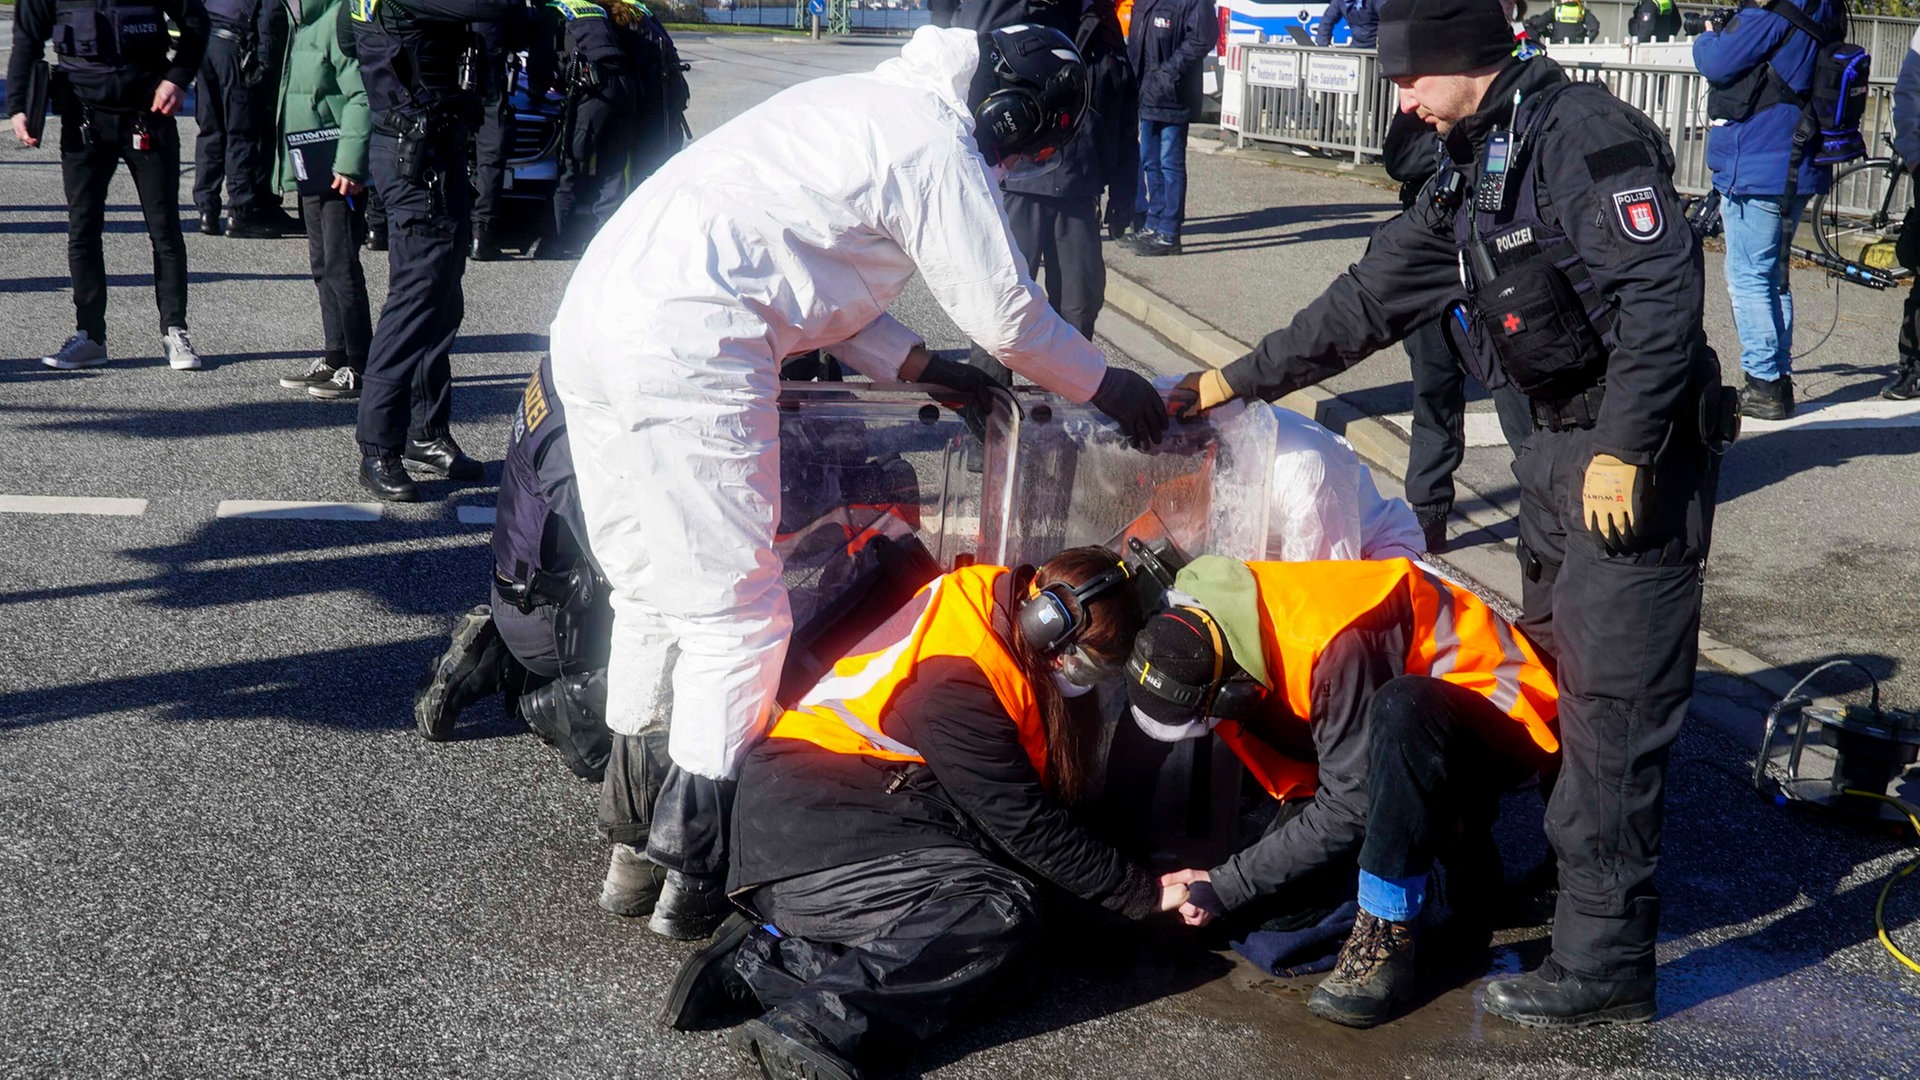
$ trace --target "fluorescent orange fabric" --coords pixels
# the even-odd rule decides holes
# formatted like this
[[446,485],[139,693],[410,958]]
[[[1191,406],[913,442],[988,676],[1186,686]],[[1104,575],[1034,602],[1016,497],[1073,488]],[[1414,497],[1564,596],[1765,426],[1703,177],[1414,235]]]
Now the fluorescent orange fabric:
[[1131,14],[1134,4],[1134,0],[1117,0],[1116,11],[1123,35],[1130,37],[1130,26]]
[[[1480,694],[1527,729],[1534,744],[1551,753],[1560,746],[1551,725],[1558,713],[1555,678],[1529,640],[1476,595],[1405,559],[1361,562],[1248,563],[1259,587],[1262,643],[1275,691],[1295,717],[1312,719],[1312,679],[1315,663],[1338,633],[1400,592],[1406,593],[1413,614],[1405,673],[1441,679]],[[1312,765],[1286,757],[1230,722],[1216,729],[1266,790],[1277,798],[1303,797],[1314,790],[1317,771]]]
[[768,737],[800,739],[837,753],[865,755],[886,760],[925,763],[918,750],[889,736],[884,729],[888,705],[924,661],[938,656],[971,659],[986,676],[1000,704],[1015,721],[1020,743],[1038,774],[1045,776],[1046,747],[1043,724],[1032,688],[1007,645],[993,630],[993,587],[1008,569],[975,565],[945,575],[926,585],[907,606],[866,637],[793,707],[775,720]]

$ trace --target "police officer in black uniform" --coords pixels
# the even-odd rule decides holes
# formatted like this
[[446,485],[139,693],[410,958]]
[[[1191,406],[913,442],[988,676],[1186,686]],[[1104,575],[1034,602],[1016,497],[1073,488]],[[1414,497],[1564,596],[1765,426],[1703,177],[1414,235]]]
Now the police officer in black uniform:
[[528,10],[522,5],[516,5],[512,15],[505,20],[475,23],[472,28],[480,40],[482,51],[481,122],[474,136],[472,235],[469,257],[477,261],[493,261],[503,256],[497,239],[500,222],[502,194],[505,189],[506,164],[514,138],[515,118],[511,104],[512,86],[511,61],[513,54],[525,47]]
[[283,211],[271,185],[277,138],[277,59],[283,54],[288,18],[284,0],[206,0],[211,35],[201,67],[196,104],[196,173],[192,192],[204,234],[219,235],[222,181],[227,188],[228,237],[249,239],[277,238],[299,229],[299,223]]
[[1638,0],[1632,11],[1629,22],[1629,34],[1637,43],[1666,42],[1682,34],[1684,17],[1674,0]]
[[1488,1011],[1522,1024],[1552,1026],[1644,1021],[1654,1016],[1654,945],[1659,903],[1652,879],[1659,852],[1663,774],[1667,752],[1689,707],[1695,665],[1703,569],[1710,538],[1718,454],[1738,423],[1702,327],[1703,259],[1672,187],[1672,153],[1654,124],[1595,84],[1574,84],[1548,57],[1518,58],[1497,0],[1390,0],[1383,9],[1378,50],[1383,72],[1401,87],[1402,103],[1443,132],[1449,160],[1412,208],[1379,229],[1362,260],[1247,357],[1184,382],[1176,408],[1206,408],[1238,396],[1273,399],[1337,373],[1437,316],[1466,280],[1474,373],[1484,381],[1507,381],[1529,396],[1535,429],[1514,466],[1522,491],[1523,629],[1557,660],[1564,765],[1548,803],[1546,828],[1558,859],[1560,886],[1551,957],[1536,971],[1489,985]]
[[1536,39],[1548,44],[1582,44],[1598,38],[1600,30],[1598,19],[1587,8],[1583,0],[1561,0],[1550,5],[1547,10],[1526,21],[1527,29]]
[[[502,472],[492,548],[494,566],[491,605],[479,605],[458,620],[447,651],[428,665],[415,696],[415,723],[420,734],[431,742],[449,739],[459,712],[485,697],[505,691],[509,710],[559,751],[570,769],[585,780],[602,780],[613,740],[604,720],[605,672],[610,641],[611,607],[587,543],[561,401],[552,389],[551,359],[544,359],[528,381],[514,419]],[[664,738],[657,755],[665,761]]]
[[[123,160],[135,184],[152,247],[161,327],[170,367],[183,370],[202,366],[186,334],[187,266],[178,213],[180,146],[175,117],[199,66],[207,40],[206,14],[200,0],[20,0],[15,4],[12,46],[7,72],[7,108],[16,138],[25,146],[38,146],[25,116],[31,67],[40,62],[49,39],[59,60],[51,80],[50,100],[61,119],[60,154],[68,211],[68,257],[76,310],[76,334],[43,364],[64,370],[107,364],[105,347],[106,277],[101,237],[109,183]],[[170,43],[166,23],[169,19],[179,31],[178,41]]]
[[357,439],[361,449],[360,483],[382,500],[410,502],[420,497],[407,466],[433,477],[469,481],[483,477],[482,465],[463,453],[450,434],[452,387],[449,353],[465,310],[461,284],[466,262],[472,190],[467,178],[466,146],[479,117],[483,54],[468,24],[509,18],[520,0],[351,0],[349,14],[373,123],[370,157],[373,178],[387,212],[389,244],[389,292],[372,340],[359,403]]
[[640,100],[640,57],[633,53],[634,42],[620,32],[607,8],[590,0],[549,0],[533,15],[536,27],[528,61],[529,94],[537,98],[551,87],[565,92],[561,154],[562,175],[554,193],[552,230],[542,240],[537,254],[547,259],[575,256],[624,199],[626,161],[636,134]]

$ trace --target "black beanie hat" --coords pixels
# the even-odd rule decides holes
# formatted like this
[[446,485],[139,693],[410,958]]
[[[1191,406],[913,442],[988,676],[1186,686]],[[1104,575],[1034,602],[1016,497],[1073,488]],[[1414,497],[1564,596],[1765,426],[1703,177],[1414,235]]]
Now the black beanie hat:
[[[1190,611],[1176,608],[1160,612],[1149,619],[1135,640],[1127,681],[1129,704],[1152,719],[1174,725],[1194,719],[1199,712],[1195,706],[1182,706],[1155,693],[1142,680],[1150,682],[1158,674],[1188,685],[1202,688],[1213,682],[1216,666],[1214,637],[1203,620]],[[1222,676],[1233,670],[1230,656],[1219,663]],[[1144,671],[1138,661],[1145,661]]]
[[1387,78],[1457,74],[1495,65],[1514,51],[1515,37],[1498,0],[1388,0],[1379,10],[1377,49],[1381,74]]

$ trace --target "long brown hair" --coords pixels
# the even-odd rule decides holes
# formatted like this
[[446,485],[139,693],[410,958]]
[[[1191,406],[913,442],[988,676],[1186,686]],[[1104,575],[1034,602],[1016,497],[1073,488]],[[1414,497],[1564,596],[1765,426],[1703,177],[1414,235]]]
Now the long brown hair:
[[[1034,693],[1042,719],[1047,748],[1046,786],[1060,800],[1072,805],[1091,791],[1096,731],[1090,725],[1075,722],[1053,679],[1055,656],[1036,649],[1015,626],[1014,654]],[[1097,661],[1116,666],[1124,660],[1140,627],[1140,616],[1131,589],[1123,586],[1100,593],[1081,611],[1069,594],[1066,599],[1074,620],[1087,619],[1086,627],[1073,643]],[[1065,550],[1038,568],[1027,582],[1016,578],[1017,599],[1022,603],[1030,592],[1058,584],[1077,587],[1115,566],[1121,560],[1105,547],[1089,546]]]

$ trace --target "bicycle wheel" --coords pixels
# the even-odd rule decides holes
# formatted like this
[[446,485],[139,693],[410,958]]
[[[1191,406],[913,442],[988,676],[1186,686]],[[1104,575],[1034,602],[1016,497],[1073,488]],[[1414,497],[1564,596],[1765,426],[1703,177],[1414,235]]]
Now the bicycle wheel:
[[1914,205],[1913,177],[1904,170],[1897,170],[1890,158],[1865,159],[1836,172],[1831,190],[1812,199],[1809,212],[1817,246],[1828,256],[1905,276],[1909,273],[1895,264],[1893,251],[1909,208]]

